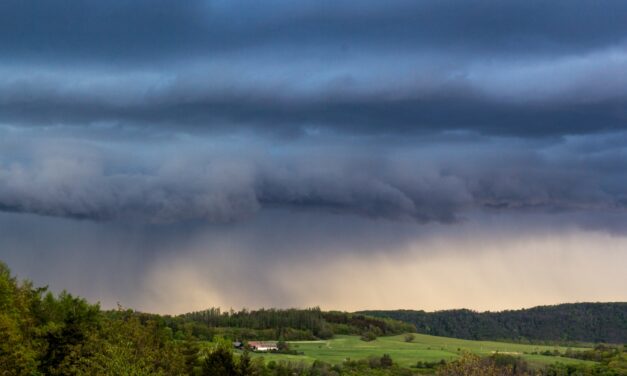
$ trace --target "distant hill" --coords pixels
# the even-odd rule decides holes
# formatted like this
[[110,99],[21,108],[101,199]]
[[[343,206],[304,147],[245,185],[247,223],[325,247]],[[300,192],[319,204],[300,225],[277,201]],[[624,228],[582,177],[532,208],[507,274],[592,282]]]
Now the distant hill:
[[512,340],[519,341],[586,342],[627,343],[627,302],[619,303],[578,303],[536,307],[528,309],[493,312],[477,312],[465,309],[430,312],[409,310],[385,310],[363,311],[359,313],[371,316],[395,319],[415,325],[417,332],[433,335],[478,340]]

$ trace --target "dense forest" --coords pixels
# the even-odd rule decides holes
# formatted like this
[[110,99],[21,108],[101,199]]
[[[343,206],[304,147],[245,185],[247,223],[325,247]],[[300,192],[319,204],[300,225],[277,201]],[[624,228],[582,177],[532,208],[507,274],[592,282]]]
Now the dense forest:
[[375,311],[364,311],[360,313],[372,316],[396,319],[415,325],[417,332],[433,335],[476,340],[499,340],[541,342],[556,342],[623,343],[627,342],[627,303],[574,303],[498,312],[477,312],[463,309],[432,312],[405,310]]
[[223,312],[218,308],[209,309],[166,318],[168,323],[175,331],[187,324],[202,324],[214,335],[226,335],[244,340],[284,338],[286,340],[327,339],[336,334],[354,334],[359,335],[369,332],[376,336],[400,334],[414,331],[414,325],[393,319],[369,317],[365,315],[334,311],[323,312],[318,307],[306,309],[273,309],[247,310]]

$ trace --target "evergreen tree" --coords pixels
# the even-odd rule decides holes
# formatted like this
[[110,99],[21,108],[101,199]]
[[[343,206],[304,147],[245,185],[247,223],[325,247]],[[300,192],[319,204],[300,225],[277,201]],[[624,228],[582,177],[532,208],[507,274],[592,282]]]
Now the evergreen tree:
[[199,352],[199,347],[196,340],[188,336],[182,346],[181,352],[184,359],[184,366],[186,374],[193,375],[195,371],[194,370],[197,365]]
[[214,349],[206,355],[202,368],[202,376],[238,376],[238,372],[233,358],[233,354],[230,343],[223,339],[219,339]]
[[237,367],[237,371],[239,375],[240,376],[251,376],[255,374],[255,372],[250,355],[248,350],[245,350],[240,357],[239,360]]

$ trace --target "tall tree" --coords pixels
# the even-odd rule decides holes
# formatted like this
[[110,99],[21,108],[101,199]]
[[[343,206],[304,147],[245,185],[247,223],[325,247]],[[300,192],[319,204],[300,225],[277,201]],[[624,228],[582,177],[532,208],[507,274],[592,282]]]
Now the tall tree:
[[234,360],[233,355],[232,347],[231,343],[223,339],[218,339],[216,344],[213,350],[206,354],[202,368],[202,376],[239,376],[237,370]]

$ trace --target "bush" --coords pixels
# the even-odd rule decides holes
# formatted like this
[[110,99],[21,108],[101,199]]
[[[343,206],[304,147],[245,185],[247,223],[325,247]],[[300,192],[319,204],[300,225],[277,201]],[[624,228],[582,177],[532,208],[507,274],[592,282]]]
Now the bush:
[[380,362],[380,364],[382,368],[388,368],[392,366],[393,364],[392,358],[391,358],[389,354],[385,354],[381,357]]
[[362,334],[360,338],[362,340],[368,342],[375,340],[376,340],[377,336],[376,335],[373,331],[367,331],[363,333]]

